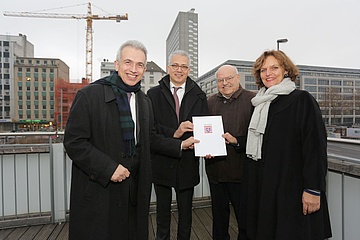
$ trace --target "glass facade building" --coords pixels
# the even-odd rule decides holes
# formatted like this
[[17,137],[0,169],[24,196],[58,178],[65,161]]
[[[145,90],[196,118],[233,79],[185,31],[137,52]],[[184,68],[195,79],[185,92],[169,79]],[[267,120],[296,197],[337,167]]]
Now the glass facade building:
[[[310,92],[318,102],[323,115],[324,122],[328,125],[360,126],[360,69],[354,69],[327,67],[297,65],[299,69],[299,76],[296,82],[297,88]],[[218,68],[226,63],[237,67],[240,75],[242,87],[249,90],[257,91],[257,86],[255,83],[255,79],[252,75],[252,66],[254,62],[250,61],[228,60],[199,77],[196,81],[201,87],[204,92],[209,96],[218,92],[217,87],[217,80],[215,77],[215,73]]]

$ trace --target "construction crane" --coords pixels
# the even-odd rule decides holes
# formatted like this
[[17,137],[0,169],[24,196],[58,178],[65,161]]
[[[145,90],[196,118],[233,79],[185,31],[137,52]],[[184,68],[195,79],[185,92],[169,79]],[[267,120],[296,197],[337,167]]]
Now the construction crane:
[[86,78],[88,82],[92,82],[92,74],[93,66],[92,62],[93,56],[93,33],[92,24],[93,20],[114,20],[119,23],[122,20],[128,20],[128,14],[122,15],[96,15],[92,14],[91,4],[92,3],[88,2],[88,10],[86,15],[82,14],[71,14],[51,13],[47,13],[25,12],[13,12],[5,11],[3,16],[22,17],[45,18],[71,19],[75,19],[78,20],[82,19],[86,19],[87,24],[86,31]]

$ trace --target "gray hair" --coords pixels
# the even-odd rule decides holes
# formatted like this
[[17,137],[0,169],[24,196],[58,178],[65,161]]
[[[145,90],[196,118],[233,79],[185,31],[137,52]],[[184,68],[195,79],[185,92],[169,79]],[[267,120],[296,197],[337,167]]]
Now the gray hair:
[[219,73],[220,68],[224,67],[224,66],[233,68],[235,70],[235,74],[238,74],[238,70],[235,66],[231,65],[225,65],[227,64],[220,66],[215,73],[215,77],[217,77],[218,71]]
[[129,40],[122,44],[117,52],[116,59],[118,61],[120,61],[122,52],[123,49],[127,47],[131,47],[135,49],[141,50],[145,55],[145,63],[146,65],[147,57],[147,50],[145,46],[140,42],[136,40]]
[[188,59],[188,63],[190,66],[191,61],[189,55],[186,51],[181,50],[177,50],[173,52],[172,52],[169,57],[168,61],[168,65],[170,65],[172,60],[175,55],[178,55],[186,57]]

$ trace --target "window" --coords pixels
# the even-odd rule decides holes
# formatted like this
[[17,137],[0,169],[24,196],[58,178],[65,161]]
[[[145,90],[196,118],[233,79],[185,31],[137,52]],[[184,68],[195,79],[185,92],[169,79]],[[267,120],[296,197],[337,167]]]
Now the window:
[[251,82],[255,83],[255,78],[252,76],[250,76],[246,75],[245,78],[245,82]]
[[341,81],[339,80],[331,80],[331,85],[337,86],[341,86]]
[[353,93],[353,88],[343,88],[343,93]]
[[305,84],[309,84],[316,85],[317,79],[315,78],[305,78],[304,82]]
[[245,89],[250,90],[258,90],[258,86],[255,84],[245,84]]
[[318,90],[318,92],[323,92],[324,93],[328,91],[328,88],[326,87],[319,87]]
[[354,82],[353,81],[345,80],[347,81],[343,81],[343,86],[353,86],[354,84]]
[[321,85],[329,85],[329,80],[327,79],[319,79],[318,84]]
[[315,86],[305,86],[305,90],[309,92],[316,92],[317,91],[317,87]]

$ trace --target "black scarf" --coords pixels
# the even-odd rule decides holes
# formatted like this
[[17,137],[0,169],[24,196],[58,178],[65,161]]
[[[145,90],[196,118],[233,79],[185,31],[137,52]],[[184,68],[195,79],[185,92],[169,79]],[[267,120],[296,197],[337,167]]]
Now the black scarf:
[[116,99],[116,103],[118,108],[120,119],[120,125],[122,134],[122,138],[125,148],[126,152],[128,156],[133,156],[135,153],[135,139],[134,134],[135,124],[132,118],[130,106],[127,93],[135,92],[135,93],[139,91],[141,87],[140,85],[140,81],[136,84],[134,86],[130,86],[124,83],[122,79],[118,76],[118,72],[115,71],[112,75],[106,77],[98,80],[92,84],[97,84],[110,85],[114,92]]

